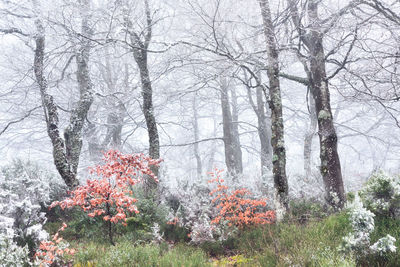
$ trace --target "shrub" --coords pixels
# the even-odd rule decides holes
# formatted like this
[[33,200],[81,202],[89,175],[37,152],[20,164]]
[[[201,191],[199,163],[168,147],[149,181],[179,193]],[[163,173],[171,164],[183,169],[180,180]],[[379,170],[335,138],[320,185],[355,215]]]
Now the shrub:
[[270,224],[274,222],[275,218],[275,211],[261,211],[267,206],[266,199],[252,199],[248,197],[252,193],[248,190],[243,188],[242,189],[230,190],[224,183],[224,181],[221,177],[221,171],[217,170],[215,173],[211,173],[212,179],[208,182],[212,183],[216,183],[216,188],[211,191],[210,195],[216,195],[211,202],[215,203],[218,210],[218,215],[214,217],[211,223],[218,224],[223,220],[227,220],[230,227],[232,225],[240,228],[246,226],[253,225]]
[[29,256],[29,250],[27,244],[23,247],[17,245],[13,240],[13,235],[3,233],[0,232],[0,260],[1,266],[5,267],[22,266],[30,266],[31,264]]
[[103,220],[107,222],[108,226],[108,234],[110,242],[114,245],[113,236],[112,223],[117,224],[119,222],[126,226],[127,213],[140,213],[134,204],[137,200],[132,197],[132,187],[142,180],[144,174],[156,180],[157,179],[149,167],[158,165],[160,161],[152,159],[143,155],[125,155],[113,150],[109,150],[103,157],[104,165],[99,165],[91,169],[91,173],[103,177],[100,179],[87,180],[86,185],[80,186],[70,193],[72,196],[62,201],[56,201],[52,203],[51,207],[59,206],[63,209],[77,206],[87,213],[89,217],[101,216]]
[[370,254],[378,254],[381,256],[387,253],[394,252],[396,251],[396,247],[394,245],[396,239],[389,235],[380,239],[372,245],[370,245],[370,236],[374,230],[375,226],[374,219],[375,215],[364,207],[361,202],[350,211],[350,219],[353,231],[343,238],[342,246],[340,246],[340,250],[347,253],[349,252],[354,253],[357,259],[361,260]]
[[50,266],[54,264],[60,265],[64,256],[68,254],[73,255],[76,251],[73,249],[69,249],[69,244],[63,240],[63,238],[59,236],[60,232],[64,231],[67,226],[64,222],[62,227],[58,230],[56,234],[52,236],[52,240],[46,241],[41,242],[38,249],[35,254],[35,263],[40,266]]
[[290,215],[294,217],[297,221],[301,223],[305,223],[312,219],[320,219],[325,217],[328,215],[328,211],[325,209],[323,204],[316,199],[295,199],[297,200],[292,200],[290,203]]
[[37,243],[48,238],[47,232],[42,228],[46,220],[45,213],[41,211],[49,203],[51,195],[49,173],[41,169],[36,165],[30,162],[24,162],[20,160],[15,160],[14,162],[4,167],[0,176],[0,225],[8,224],[8,228],[12,228],[13,234],[13,240],[21,247],[28,245],[31,254],[34,250]]
[[375,253],[379,255],[380,256],[384,256],[386,253],[391,252],[396,252],[396,247],[394,244],[396,241],[396,239],[390,235],[388,234],[387,236],[380,239],[374,244],[370,247],[372,253]]
[[386,216],[390,216],[397,219],[400,215],[400,177],[390,176],[381,171],[373,174],[367,182],[363,189],[360,191],[360,195],[363,202],[366,208],[370,210],[374,213],[378,215]]
[[210,224],[212,216],[215,212],[215,208],[212,206],[209,185],[209,184],[204,181],[191,184],[192,185],[187,184],[183,186],[180,184],[176,192],[170,193],[166,196],[166,202],[170,207],[170,211],[167,217],[169,222],[161,224],[161,229],[165,236],[166,240],[179,241],[190,241],[198,244],[205,241],[215,241],[214,231],[216,227]]

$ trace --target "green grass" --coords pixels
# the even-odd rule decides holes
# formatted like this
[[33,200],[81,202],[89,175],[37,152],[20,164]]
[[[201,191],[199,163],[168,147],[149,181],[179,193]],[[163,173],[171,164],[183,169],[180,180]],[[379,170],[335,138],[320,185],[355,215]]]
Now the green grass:
[[[300,223],[296,220],[288,221],[273,225],[267,225],[242,231],[237,237],[224,242],[206,243],[197,247],[184,243],[177,243],[173,245],[164,243],[158,245],[139,242],[127,234],[118,238],[116,246],[112,246],[107,242],[95,241],[88,239],[71,240],[71,246],[77,248],[77,254],[71,259],[76,267],[85,266],[145,266],[177,267],[186,266],[301,266],[341,266],[345,267],[358,266],[397,266],[400,261],[400,253],[396,252],[384,258],[372,256],[358,260],[357,265],[355,258],[350,255],[343,255],[338,249],[343,237],[352,231],[347,213],[344,212],[328,216],[322,219],[312,219],[305,223]],[[400,221],[394,219],[377,217],[375,221],[375,230],[371,236],[371,244],[388,233],[397,239],[396,246],[400,247]]]
[[160,245],[144,244],[140,245],[128,238],[120,238],[115,247],[106,242],[102,243],[90,241],[86,243],[77,243],[73,241],[72,246],[77,248],[78,252],[73,259],[75,266],[134,266],[164,266],[168,267],[193,266],[288,266],[292,265],[305,266],[354,266],[352,259],[344,259],[336,249],[344,235],[350,231],[348,216],[344,214],[333,215],[319,221],[311,222],[307,224],[291,223],[286,222],[275,225],[269,225],[243,231],[238,238],[232,239],[227,242],[221,242],[197,248],[183,243],[171,247],[166,242]]
[[188,246],[182,245],[178,245],[170,249],[164,246],[154,245],[149,244],[136,246],[131,243],[126,241],[122,241],[113,246],[106,244],[102,244],[90,243],[78,246],[78,251],[73,260],[75,266],[89,266],[93,265],[97,267],[128,266],[149,267],[154,266],[167,267],[184,266],[193,267],[212,266],[206,254],[202,250]]
[[371,244],[375,243],[379,239],[387,235],[388,234],[396,238],[395,246],[399,249],[397,249],[396,253],[390,253],[384,257],[376,256],[371,256],[361,259],[361,264],[369,264],[369,266],[384,267],[394,267],[399,266],[400,262],[400,250],[399,252],[400,244],[400,219],[394,219],[389,217],[377,216],[375,219],[375,229],[371,236]]
[[297,223],[283,223],[275,225],[268,225],[242,234],[238,241],[238,250],[256,258],[260,266],[329,266],[328,264],[335,264],[330,266],[354,266],[351,259],[346,260],[336,249],[339,245],[343,236],[347,234],[351,228],[346,214],[345,213],[330,216],[320,221],[310,222],[305,225]]

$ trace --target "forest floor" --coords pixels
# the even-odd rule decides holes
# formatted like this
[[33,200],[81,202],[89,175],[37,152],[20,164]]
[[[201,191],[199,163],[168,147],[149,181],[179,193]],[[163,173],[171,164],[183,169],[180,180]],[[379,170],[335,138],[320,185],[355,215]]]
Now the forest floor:
[[[357,262],[353,256],[344,254],[339,250],[343,237],[352,231],[347,212],[342,213],[321,217],[303,214],[278,224],[266,225],[244,230],[234,237],[222,242],[207,242],[197,246],[183,241],[179,242],[163,241],[157,244],[139,240],[146,239],[138,233],[126,233],[117,237],[115,246],[111,245],[106,239],[102,240],[85,237],[76,239],[73,233],[66,232],[66,238],[78,252],[66,260],[74,266],[169,266],[173,267],[188,266],[399,266],[400,258],[400,252],[393,253],[385,259],[379,258],[366,258],[364,263]],[[371,242],[386,234],[390,234],[399,240],[400,234],[400,221],[388,218],[375,218],[375,230],[371,236]]]

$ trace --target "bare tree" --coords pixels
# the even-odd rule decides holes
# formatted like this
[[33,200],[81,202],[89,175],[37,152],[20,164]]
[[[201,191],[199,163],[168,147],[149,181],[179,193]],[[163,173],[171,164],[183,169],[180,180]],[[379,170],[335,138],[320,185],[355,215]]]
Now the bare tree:
[[221,106],[222,112],[224,141],[225,155],[225,160],[228,172],[236,180],[237,176],[243,172],[242,161],[242,155],[239,138],[237,126],[237,122],[234,122],[230,103],[229,98],[229,86],[231,86],[228,81],[228,77],[221,77],[220,81],[221,91]]
[[271,13],[268,0],[259,0],[261,10],[261,14],[263,22],[263,27],[267,48],[267,57],[268,59],[267,72],[269,80],[269,93],[270,99],[269,106],[271,110],[271,124],[272,134],[271,143],[273,150],[273,168],[275,195],[275,202],[277,213],[277,218],[282,219],[283,215],[289,210],[288,189],[288,183],[286,175],[286,154],[284,138],[284,131],[281,93],[279,77],[279,64],[278,51],[275,38],[274,26],[272,22]]
[[[300,42],[306,46],[309,54],[307,58],[307,63],[305,66],[308,70],[309,87],[315,103],[315,107],[318,124],[318,132],[320,143],[320,156],[321,164],[320,168],[324,183],[326,192],[326,200],[334,208],[339,209],[343,207],[345,202],[345,196],[340,161],[337,148],[337,144],[338,140],[334,124],[330,101],[330,94],[326,69],[326,57],[323,44],[324,35],[326,31],[322,22],[318,15],[318,9],[319,1],[308,1],[308,10],[307,14],[310,22],[308,33],[302,23],[297,7],[297,1],[288,1],[291,12],[291,17],[299,36]],[[333,21],[339,16],[344,13],[345,9],[331,17]]]
[[199,121],[198,123],[199,118],[198,111],[198,107],[196,98],[199,96],[195,95],[194,94],[192,105],[193,103],[193,126],[194,140],[193,151],[196,161],[196,167],[197,179],[200,179],[202,176],[202,162],[199,150]]
[[[153,21],[148,0],[144,0],[146,21],[144,30],[140,33],[135,32],[133,28],[133,24],[127,13],[125,19],[126,29],[130,39],[130,45],[136,62],[139,69],[142,88],[143,105],[142,108],[146,122],[149,140],[149,156],[154,159],[160,158],[160,146],[158,130],[154,112],[153,99],[153,90],[148,65],[148,51],[152,36]],[[148,191],[152,191],[157,188],[154,179],[148,179],[146,182]],[[159,173],[158,167],[153,167],[152,170],[157,177]]]
[[33,0],[33,6],[36,11],[35,26],[36,24],[34,69],[35,77],[40,90],[48,134],[52,142],[54,162],[58,171],[68,187],[72,188],[78,185],[77,173],[80,154],[82,147],[82,129],[88,112],[93,101],[92,88],[89,73],[89,66],[90,44],[87,38],[90,38],[91,32],[88,22],[89,17],[87,12],[91,9],[89,0],[82,1],[81,5],[82,25],[81,27],[82,33],[81,43],[75,56],[77,65],[77,78],[79,86],[80,96],[75,108],[71,111],[70,122],[64,132],[64,139],[60,134],[58,109],[53,97],[48,92],[48,86],[44,72],[45,38],[45,31],[37,1]]
[[[251,106],[257,117],[257,129],[258,135],[260,142],[260,151],[261,173],[262,179],[265,180],[267,174],[272,168],[272,149],[270,139],[271,141],[271,123],[268,104],[264,100],[265,98],[263,89],[261,84],[255,86],[256,101],[254,101],[253,96],[254,86],[251,84],[246,71],[244,71],[245,80],[245,84],[247,91],[248,99]],[[257,75],[260,82],[261,82],[261,76],[259,72]]]

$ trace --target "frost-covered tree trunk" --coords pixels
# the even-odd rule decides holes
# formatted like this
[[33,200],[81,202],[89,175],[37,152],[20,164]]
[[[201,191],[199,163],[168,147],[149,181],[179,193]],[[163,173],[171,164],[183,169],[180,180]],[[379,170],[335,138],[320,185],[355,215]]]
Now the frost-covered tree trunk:
[[[33,1],[34,8],[37,12],[35,22],[36,27],[35,44],[34,70],[36,81],[39,87],[47,126],[47,131],[52,143],[54,163],[59,173],[69,188],[73,188],[78,185],[77,171],[82,144],[82,130],[86,116],[93,101],[92,91],[88,68],[90,47],[89,42],[85,39],[76,55],[78,69],[77,74],[80,92],[80,97],[74,109],[72,109],[69,124],[64,132],[64,139],[60,136],[58,109],[53,97],[48,92],[48,87],[44,72],[45,34],[45,30],[40,15],[39,6],[37,1]],[[90,29],[88,26],[88,17],[85,13],[82,19],[82,36],[90,34]],[[82,2],[82,11],[89,11],[89,1],[87,0]]]
[[307,180],[312,174],[312,146],[313,138],[316,133],[317,123],[317,119],[315,107],[315,102],[311,94],[310,95],[309,93],[308,98],[310,117],[310,123],[306,132],[304,139],[304,154],[303,152],[304,160],[304,166],[305,176]]
[[[142,49],[134,49],[135,59],[139,67],[142,90],[143,104],[142,108],[145,118],[148,133],[149,141],[149,156],[154,159],[160,158],[160,150],[158,130],[154,113],[153,100],[153,91],[147,64],[147,52]],[[146,183],[150,191],[156,188],[156,183],[152,179],[148,179]],[[158,167],[153,167],[152,170],[157,177],[158,175]]]
[[278,52],[275,39],[274,27],[272,22],[270,9],[268,0],[259,0],[259,1],[263,23],[263,29],[267,46],[267,53],[268,61],[267,72],[269,80],[269,92],[270,100],[269,104],[271,111],[271,128],[272,134],[271,143],[273,150],[273,171],[275,195],[274,193],[277,216],[277,220],[281,220],[289,208],[288,193],[288,183],[286,175],[286,155],[284,137],[284,131],[281,93],[279,77],[279,67]]
[[[211,146],[211,150],[208,161],[207,166],[206,172],[211,172],[213,171],[215,166],[213,165],[215,164],[214,161],[217,148],[217,147],[214,142],[216,141],[213,141],[213,145]],[[212,117],[213,121],[213,136],[216,137],[217,133],[217,122],[215,116]]]
[[[302,62],[307,76],[307,81],[300,81],[307,85],[310,90],[314,103],[311,101],[311,114],[313,103],[315,106],[315,117],[317,122],[320,145],[320,160],[321,162],[320,169],[323,179],[326,192],[326,197],[327,203],[335,209],[339,209],[343,207],[345,200],[344,188],[339,157],[337,147],[337,137],[333,122],[334,120],[330,104],[330,94],[328,84],[328,78],[326,72],[326,60],[324,51],[323,40],[326,29],[321,25],[321,21],[318,15],[318,4],[321,2],[313,0],[308,2],[307,10],[308,19],[310,23],[307,30],[302,24],[300,14],[297,7],[297,2],[292,0],[287,1],[291,11],[291,18],[293,23],[296,28],[300,42],[307,48],[307,57],[299,56],[300,61]],[[306,145],[309,146],[306,136],[304,153],[305,163],[306,174],[307,172],[307,161],[308,153]],[[314,126],[312,121],[310,129]]]
[[227,168],[229,174],[233,176],[234,179],[236,179],[238,175],[242,173],[242,155],[238,136],[235,136],[235,132],[234,128],[232,115],[228,91],[229,93],[228,83],[226,77],[222,77],[220,81],[221,83],[221,97],[220,95],[223,124],[223,134],[225,153],[225,161]]
[[[149,4],[148,0],[144,0],[145,6],[146,24],[145,31],[138,35],[133,29],[132,21],[126,16],[125,21],[130,38],[133,55],[139,69],[142,92],[143,102],[142,110],[145,118],[149,140],[149,156],[154,159],[160,159],[160,148],[158,131],[154,112],[153,99],[153,93],[152,84],[148,67],[148,50],[152,35],[152,28],[153,22],[151,16]],[[146,191],[150,193],[156,189],[157,185],[154,179],[146,179]],[[157,176],[159,175],[159,170],[157,166],[152,166],[153,173]],[[140,35],[143,35],[143,41],[140,36]]]
[[82,0],[80,8],[81,18],[81,33],[80,42],[75,57],[76,59],[77,69],[76,73],[79,90],[79,99],[71,113],[70,122],[64,132],[64,135],[67,161],[69,161],[74,173],[76,174],[79,162],[79,158],[82,147],[82,131],[84,123],[91,105],[93,102],[93,96],[92,83],[90,77],[89,65],[90,49],[91,49],[89,40],[92,35],[92,30],[89,23],[90,0]]
[[257,111],[258,131],[261,147],[261,154],[260,152],[261,160],[261,173],[264,180],[268,172],[268,171],[272,169],[272,149],[270,139],[271,141],[271,126],[270,119],[267,115],[267,111],[268,107],[264,101],[263,91],[260,85],[256,89]]
[[231,96],[232,118],[232,136],[234,140],[234,150],[236,161],[237,169],[238,173],[243,173],[243,169],[242,154],[240,141],[239,132],[239,109],[237,101],[236,88],[234,87],[230,87]]
[[343,208],[345,201],[345,196],[340,162],[337,147],[337,137],[330,104],[330,95],[325,66],[325,56],[323,44],[323,35],[318,15],[318,1],[313,0],[308,2],[308,15],[311,22],[310,29],[310,33],[308,37],[308,45],[310,52],[310,70],[312,75],[311,86],[311,92],[315,102],[316,113],[318,122],[318,133],[320,141],[320,149],[321,171],[327,195],[327,201],[333,208]]
[[244,172],[243,171],[243,167],[242,150],[240,145],[239,128],[239,107],[237,102],[236,89],[235,87],[230,87],[231,97],[231,101],[230,101],[232,109],[232,132],[233,144],[236,161],[236,168],[239,174]]
[[[249,86],[247,86],[247,92],[249,101],[251,106],[257,117],[257,128],[258,134],[260,141],[260,153],[261,171],[262,179],[265,180],[267,174],[272,168],[272,149],[270,139],[271,141],[271,127],[270,118],[268,112],[268,108],[264,100],[265,97],[263,91],[262,86],[258,86],[256,89],[256,102],[254,102],[252,94],[252,88]],[[258,75],[260,80],[261,81],[260,75]],[[248,79],[246,76],[246,80]]]
[[202,175],[202,162],[199,150],[199,142],[198,144],[199,139],[199,135],[198,116],[198,108],[196,98],[196,94],[193,98],[193,122],[194,141],[193,150],[194,156],[196,160],[196,167],[197,179],[200,179]]

